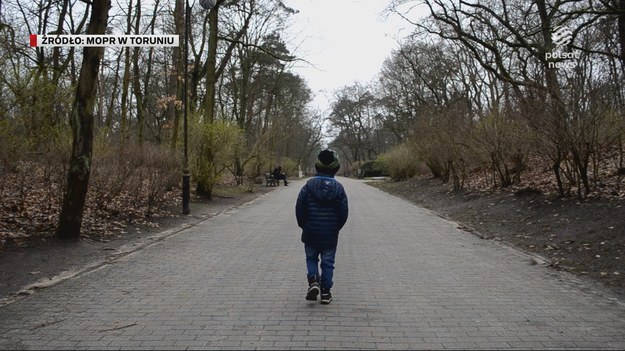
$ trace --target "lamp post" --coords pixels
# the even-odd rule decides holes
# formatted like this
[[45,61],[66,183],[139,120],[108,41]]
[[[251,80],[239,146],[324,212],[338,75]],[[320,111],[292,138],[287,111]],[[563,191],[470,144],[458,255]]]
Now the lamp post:
[[[185,6],[184,23],[185,27],[184,52],[184,88],[183,101],[184,107],[183,120],[184,158],[183,163],[182,186],[182,210],[183,214],[190,214],[190,178],[188,154],[188,48],[190,28],[190,20],[191,8],[189,5],[189,0],[185,0]],[[211,10],[216,4],[217,0],[200,0],[200,4],[204,9]]]

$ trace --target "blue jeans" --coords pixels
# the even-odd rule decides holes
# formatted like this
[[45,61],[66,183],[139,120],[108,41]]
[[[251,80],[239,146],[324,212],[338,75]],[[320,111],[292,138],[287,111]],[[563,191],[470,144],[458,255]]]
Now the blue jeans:
[[[325,289],[330,289],[333,285],[333,278],[335,258],[337,248],[336,247],[328,249],[319,249],[305,244],[306,261],[309,281],[312,278],[319,280],[321,287]],[[321,274],[319,274],[319,257],[321,258],[321,262],[320,266],[321,270]]]

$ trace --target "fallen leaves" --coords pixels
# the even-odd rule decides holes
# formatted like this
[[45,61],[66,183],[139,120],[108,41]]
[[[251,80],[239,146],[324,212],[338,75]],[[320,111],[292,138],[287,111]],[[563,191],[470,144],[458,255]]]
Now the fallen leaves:
[[[51,175],[50,170],[44,171],[44,166],[35,162],[20,162],[15,172],[4,174],[0,181],[0,248],[10,245],[25,246],[32,240],[44,240],[54,235],[61,207],[63,183],[65,179],[64,174]],[[118,188],[116,196],[109,196],[104,206],[101,196],[106,193],[106,184],[91,183],[82,224],[82,236],[98,240],[103,240],[120,235],[129,224],[158,228],[159,224],[155,220],[169,215],[164,206],[179,203],[180,190],[175,187],[168,191],[163,190],[155,196],[154,186],[150,183],[150,179],[135,179],[127,181],[133,184],[133,189],[126,187]]]

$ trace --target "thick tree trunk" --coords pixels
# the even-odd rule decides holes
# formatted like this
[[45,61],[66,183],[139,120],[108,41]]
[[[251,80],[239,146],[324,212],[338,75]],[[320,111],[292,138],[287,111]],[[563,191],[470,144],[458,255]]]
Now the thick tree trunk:
[[[93,113],[96,97],[97,78],[104,47],[86,47],[83,51],[83,60],[71,116],[71,125],[73,137],[72,152],[68,173],[66,189],[56,234],[59,239],[79,239],[90,175],[92,156],[94,118]],[[87,34],[104,34],[107,24],[109,10],[111,6],[111,0],[101,0],[92,2],[92,11]]]

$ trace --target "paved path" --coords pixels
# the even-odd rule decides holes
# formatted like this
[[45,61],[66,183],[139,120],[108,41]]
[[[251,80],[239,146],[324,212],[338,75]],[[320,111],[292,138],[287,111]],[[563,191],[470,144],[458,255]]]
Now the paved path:
[[566,274],[560,274],[540,265],[531,265],[529,257],[491,241],[484,241],[457,229],[455,224],[397,198],[374,189],[358,181],[342,179],[350,200],[350,219],[341,234],[336,262],[334,301],[328,306],[304,300],[306,281],[304,255],[294,217],[294,202],[303,181],[295,181],[235,210],[222,214],[112,262],[0,308],[0,348],[39,349],[262,349],[361,349],[464,349],[625,348],[625,308],[623,303],[594,292]]

